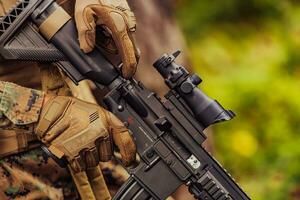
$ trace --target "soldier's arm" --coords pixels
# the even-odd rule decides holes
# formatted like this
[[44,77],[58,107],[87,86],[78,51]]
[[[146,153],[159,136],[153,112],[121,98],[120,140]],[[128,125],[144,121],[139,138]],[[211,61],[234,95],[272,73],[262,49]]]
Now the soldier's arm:
[[113,155],[113,148],[115,144],[121,153],[124,165],[132,165],[135,161],[136,148],[130,134],[121,121],[111,113],[97,105],[91,104],[72,97],[47,95],[41,91],[28,88],[22,87],[13,83],[0,81],[0,110],[11,122],[17,126],[33,126],[32,133],[43,143],[47,146],[51,153],[59,159],[64,158],[67,162],[78,189],[83,199],[90,199],[94,194],[91,187],[87,187],[90,183],[86,172],[98,166],[100,161],[104,162],[110,160]]
[[[93,145],[97,143],[96,140],[106,141],[101,148],[97,150],[101,161],[109,161],[112,155],[111,149],[106,149],[106,145],[110,146],[110,137],[119,148],[125,165],[130,165],[135,158],[131,153],[135,153],[135,148],[130,135],[122,122],[111,113],[100,106],[82,101],[73,97],[49,95],[45,94],[41,91],[23,87],[13,83],[0,81],[0,110],[14,125],[22,126],[32,124],[35,126],[34,131],[39,139],[53,150],[53,154],[60,158],[64,156],[71,162],[77,165],[78,170],[86,167],[84,163],[77,163],[78,160],[72,160],[84,147],[88,148],[94,148]],[[81,137],[87,138],[91,141],[80,141]],[[67,139],[73,142],[63,144],[59,142],[66,142]],[[90,143],[92,144],[85,144],[85,142]]]
[[39,114],[42,104],[44,97],[43,92],[29,89],[24,91],[20,86],[8,82],[0,81],[0,158],[22,152],[36,147],[40,145],[34,132],[34,125],[38,120]]
[[38,121],[39,116],[43,102],[44,98],[44,92],[32,89],[26,89],[13,83],[8,82],[0,81],[0,110],[4,116],[10,120],[14,124],[19,126],[24,125],[32,124]]

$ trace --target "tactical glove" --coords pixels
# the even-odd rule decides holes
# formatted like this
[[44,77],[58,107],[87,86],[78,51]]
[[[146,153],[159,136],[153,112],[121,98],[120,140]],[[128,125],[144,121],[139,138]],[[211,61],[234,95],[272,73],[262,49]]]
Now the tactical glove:
[[114,44],[122,57],[123,65],[122,71],[124,78],[129,78],[133,76],[136,70],[137,65],[137,61],[139,57],[140,52],[136,46],[134,38],[134,34],[136,30],[136,20],[134,15],[127,4],[126,0],[76,0],[75,11],[75,17],[77,28],[78,29],[80,46],[83,51],[87,53],[93,50],[96,42],[96,25],[100,26],[112,37]]
[[68,161],[72,169],[76,172],[83,171],[96,166],[101,162],[109,161],[113,155],[114,143],[118,148],[122,157],[122,160],[125,166],[131,165],[135,160],[136,149],[131,136],[127,129],[120,120],[116,118],[113,114],[102,108],[96,105],[88,103],[72,97],[57,96],[53,96],[43,105],[38,123],[37,124],[35,131],[41,141],[46,144],[54,155],[59,158],[65,157]]

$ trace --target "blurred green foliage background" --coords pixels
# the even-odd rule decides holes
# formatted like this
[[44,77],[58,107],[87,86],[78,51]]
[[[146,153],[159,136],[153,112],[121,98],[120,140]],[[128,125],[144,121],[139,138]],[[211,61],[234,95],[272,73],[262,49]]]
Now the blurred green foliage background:
[[183,30],[187,40],[190,51],[190,59],[197,73],[201,75],[204,80],[201,87],[211,96],[219,100],[226,108],[230,108],[236,112],[237,116],[233,121],[215,126],[213,135],[215,146],[215,156],[237,179],[240,184],[253,199],[262,200],[268,199],[273,200],[289,200],[300,199],[300,1],[290,0],[178,0],[176,7],[178,21]]

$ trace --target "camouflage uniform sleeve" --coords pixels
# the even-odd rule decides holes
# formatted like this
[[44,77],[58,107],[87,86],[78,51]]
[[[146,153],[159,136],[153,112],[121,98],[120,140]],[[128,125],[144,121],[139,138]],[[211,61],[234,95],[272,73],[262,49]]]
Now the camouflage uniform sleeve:
[[38,121],[39,116],[43,101],[44,97],[44,93],[41,91],[23,87],[9,82],[0,81],[0,108],[1,114],[8,118],[13,124],[18,125],[24,125],[33,123]]

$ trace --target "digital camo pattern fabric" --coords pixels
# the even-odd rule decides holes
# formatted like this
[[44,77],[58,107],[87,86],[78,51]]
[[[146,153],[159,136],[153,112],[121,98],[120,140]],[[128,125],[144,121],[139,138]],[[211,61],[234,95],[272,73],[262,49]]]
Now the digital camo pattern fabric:
[[[0,160],[0,200],[34,200],[39,199],[44,200],[81,200],[72,179],[67,170],[60,167],[51,159],[47,158],[44,153],[40,148],[38,148],[28,152],[8,157],[4,159]],[[104,177],[109,187],[110,192],[113,196],[127,178],[127,177],[121,173],[126,173],[121,167],[111,162],[106,163],[101,163]]]
[[80,199],[75,186],[72,181],[72,179],[67,170],[61,168],[51,159],[47,158],[43,151],[39,148],[38,148],[25,153],[12,156],[5,158],[0,161],[0,200],[34,200],[38,199],[45,200],[49,199],[52,200],[78,200]]
[[3,115],[5,115],[13,124],[18,125],[22,125],[31,124],[38,121],[39,116],[43,101],[44,97],[44,93],[40,91],[23,87],[12,83],[0,81],[0,109]]

